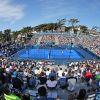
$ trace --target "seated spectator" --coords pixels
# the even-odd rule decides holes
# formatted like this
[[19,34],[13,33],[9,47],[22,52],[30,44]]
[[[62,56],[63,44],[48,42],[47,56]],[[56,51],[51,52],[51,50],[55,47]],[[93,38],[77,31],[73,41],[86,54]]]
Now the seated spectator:
[[77,97],[77,100],[86,100],[86,90],[84,89],[80,89],[79,93]]
[[28,72],[27,69],[25,69],[23,74],[25,75],[23,76],[28,76]]
[[46,84],[47,80],[46,76],[44,72],[41,72],[38,78],[40,80],[40,84]]
[[98,74],[97,76],[96,74],[97,86],[99,90],[100,88],[100,74]]
[[67,76],[68,72],[66,68],[64,72],[65,74],[65,76]]
[[49,89],[55,89],[57,86],[57,82],[54,78],[53,76],[48,80],[47,80],[46,84]]
[[48,98],[47,96],[47,92],[45,87],[40,87],[38,90],[39,97],[38,97],[33,100],[55,100],[52,98]]
[[31,98],[29,94],[26,94],[22,95],[22,100],[31,100]]
[[71,94],[68,96],[68,100],[75,100],[75,98],[73,94]]
[[68,86],[68,82],[66,77],[64,72],[63,74],[62,72],[62,76],[58,81],[58,85],[60,85],[60,88],[64,89],[65,88]]
[[0,80],[4,85],[5,81],[5,77],[3,73],[3,70],[1,68],[0,73]]
[[37,77],[39,73],[39,68],[36,68],[34,71],[34,73]]
[[11,82],[11,74],[6,74],[6,77],[5,82],[10,84]]
[[22,99],[14,94],[11,94],[8,88],[6,86],[3,90],[5,100],[20,100]]
[[32,88],[36,86],[36,81],[35,77],[32,77],[32,75],[29,79],[29,87]]
[[23,82],[18,78],[16,74],[13,74],[12,79],[13,88],[20,90],[22,89]]
[[2,81],[0,79],[0,95],[2,94],[3,86],[4,88]]
[[69,77],[68,80],[68,90],[70,91],[74,91],[75,90],[75,86],[77,81],[77,78],[73,77]]
[[39,79],[38,77],[40,83],[38,84],[37,89],[41,87],[41,86],[45,86],[43,87],[47,88],[46,85],[47,79],[45,75],[46,74],[42,72],[40,75]]
[[60,70],[58,72],[58,77],[61,77],[63,72],[62,68],[60,68]]
[[49,78],[53,76],[56,80],[56,71],[55,73],[54,69],[52,69],[49,75]]
[[50,69],[48,68],[47,67],[46,74],[47,78],[48,78],[50,73]]
[[92,74],[88,68],[87,71],[85,73],[85,77],[87,84],[87,86],[91,85],[89,83],[90,79],[92,76]]

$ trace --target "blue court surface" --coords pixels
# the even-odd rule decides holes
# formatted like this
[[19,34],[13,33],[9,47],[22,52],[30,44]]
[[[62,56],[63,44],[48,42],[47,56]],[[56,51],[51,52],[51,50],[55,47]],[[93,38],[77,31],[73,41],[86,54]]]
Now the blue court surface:
[[65,60],[63,59],[70,60],[68,59],[73,60],[81,60],[92,59],[96,59],[97,57],[97,56],[88,51],[81,49],[52,49],[54,48],[50,49],[39,49],[31,48],[28,48],[24,49],[18,52],[12,56],[13,59],[24,60],[26,59],[27,61],[27,59],[32,60],[38,60],[36,59],[43,60],[41,59],[48,60]]

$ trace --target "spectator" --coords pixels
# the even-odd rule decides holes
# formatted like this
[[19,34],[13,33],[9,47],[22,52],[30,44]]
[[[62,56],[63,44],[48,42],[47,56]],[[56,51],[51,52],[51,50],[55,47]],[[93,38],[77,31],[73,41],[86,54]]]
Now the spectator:
[[8,89],[6,86],[3,90],[5,100],[21,100],[21,97],[20,99],[21,95],[20,96],[20,97],[19,97],[14,94],[10,93],[9,89]]
[[65,89],[63,88],[67,88],[68,84],[67,77],[66,79],[65,73],[62,73],[62,77],[60,77],[60,79],[58,81],[58,85],[60,85],[60,88]]
[[12,80],[13,88],[17,89],[21,91],[22,89],[23,82],[18,78],[16,74],[15,74],[12,76]]
[[41,71],[40,76],[38,79],[40,80],[40,84],[46,84],[47,80],[47,79],[44,72],[42,72]]
[[57,86],[57,81],[54,79],[53,75],[49,80],[48,79],[46,84],[49,89],[55,89]]
[[79,94],[77,97],[77,100],[86,100],[86,90],[84,89],[80,89]]
[[87,84],[87,86],[91,85],[89,83],[90,79],[92,76],[92,75],[89,69],[87,69],[86,73],[85,71],[85,76]]
[[48,78],[50,73],[50,69],[48,68],[47,67],[46,74],[47,78]]
[[45,87],[40,87],[38,90],[39,97],[38,97],[33,100],[55,100],[52,98],[48,98],[47,96],[47,92]]
[[50,75],[49,73],[49,78],[51,78],[53,76],[56,80],[56,73],[54,69],[52,69]]
[[60,68],[60,70],[58,72],[58,77],[61,77],[63,72],[62,68]]
[[34,88],[36,85],[36,81],[35,77],[32,77],[32,75],[29,79],[29,86],[30,88]]

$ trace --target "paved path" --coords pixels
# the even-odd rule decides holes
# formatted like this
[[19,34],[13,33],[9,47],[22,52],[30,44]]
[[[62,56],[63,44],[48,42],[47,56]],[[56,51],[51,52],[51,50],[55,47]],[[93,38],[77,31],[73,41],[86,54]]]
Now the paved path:
[[43,36],[40,36],[37,43],[39,45],[41,41],[42,37]]
[[55,44],[58,45],[59,45],[59,41],[58,37],[55,37]]

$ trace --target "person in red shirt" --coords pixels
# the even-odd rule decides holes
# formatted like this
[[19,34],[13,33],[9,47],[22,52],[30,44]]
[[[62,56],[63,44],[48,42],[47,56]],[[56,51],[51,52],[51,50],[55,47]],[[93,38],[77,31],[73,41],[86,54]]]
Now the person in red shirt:
[[87,86],[91,85],[89,83],[90,79],[92,76],[91,72],[89,71],[91,70],[87,70],[85,73],[85,77],[87,84]]

